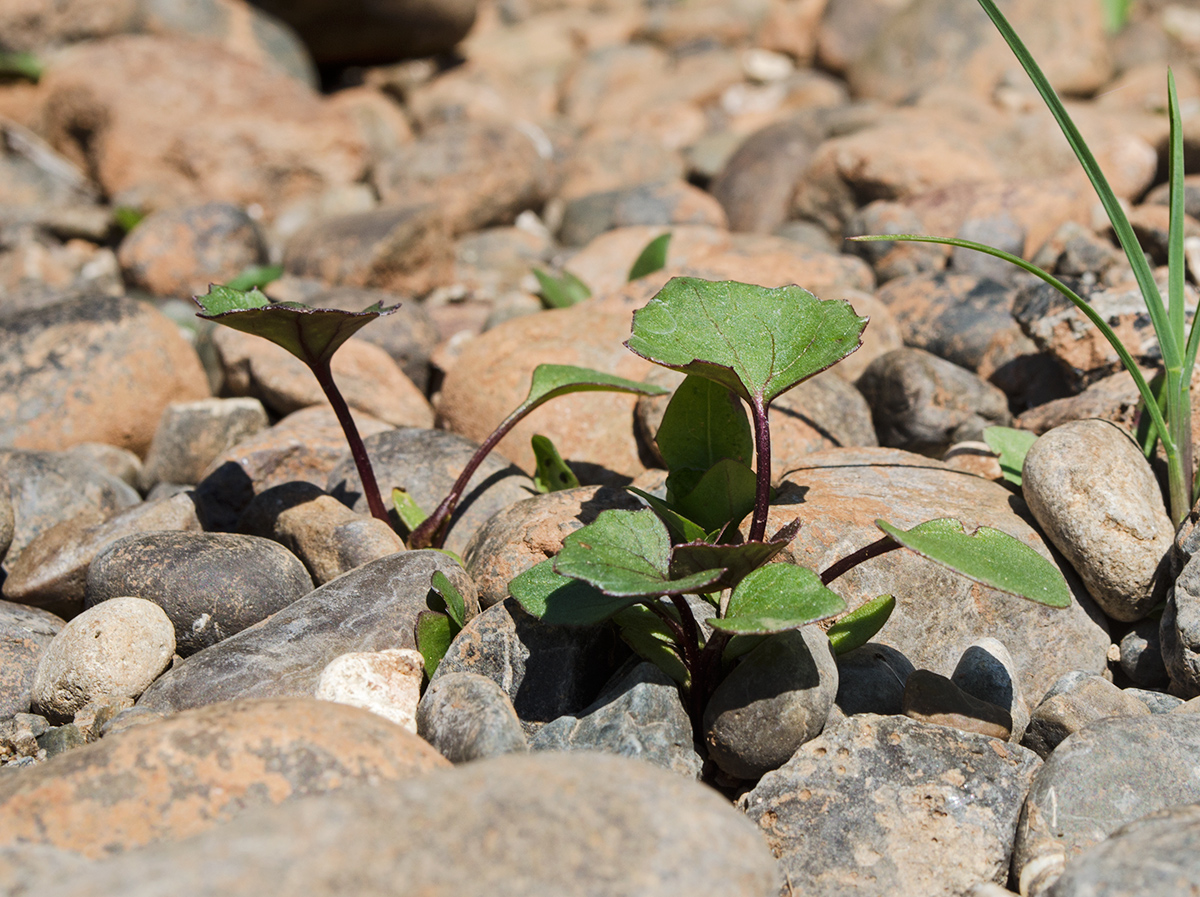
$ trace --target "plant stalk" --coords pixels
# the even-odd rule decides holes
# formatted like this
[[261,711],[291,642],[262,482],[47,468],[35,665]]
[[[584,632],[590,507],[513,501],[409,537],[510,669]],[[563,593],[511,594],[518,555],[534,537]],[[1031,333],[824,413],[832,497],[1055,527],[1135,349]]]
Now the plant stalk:
[[822,584],[826,586],[861,563],[894,550],[898,549],[902,546],[889,536],[884,537],[869,544],[844,557],[827,568],[821,575]]
[[751,403],[751,408],[754,425],[756,457],[756,494],[754,511],[748,541],[757,542],[765,541],[765,536],[770,499],[771,483],[771,454],[770,431],[768,416],[769,403],[756,396]]
[[365,446],[347,405],[333,379],[329,363],[325,361],[311,366],[313,373],[332,407],[346,438],[362,484],[370,512],[373,517],[391,525]]

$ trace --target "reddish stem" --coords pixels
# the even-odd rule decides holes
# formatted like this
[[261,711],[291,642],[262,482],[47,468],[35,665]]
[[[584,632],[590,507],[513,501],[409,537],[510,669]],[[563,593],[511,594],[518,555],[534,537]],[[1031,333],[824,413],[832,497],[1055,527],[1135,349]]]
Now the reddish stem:
[[861,548],[831,565],[821,575],[822,584],[827,586],[833,581],[854,567],[868,560],[894,550],[898,549],[902,546],[889,536],[884,537]]
[[344,433],[361,480],[371,515],[391,526],[365,446],[354,422],[348,407],[333,379],[328,361],[311,366],[313,373],[331,405]]
[[768,404],[759,397],[755,397],[751,402],[751,406],[755,435],[756,459],[756,501],[748,541],[765,541],[765,534],[769,509],[771,482],[771,454],[770,431],[768,416]]

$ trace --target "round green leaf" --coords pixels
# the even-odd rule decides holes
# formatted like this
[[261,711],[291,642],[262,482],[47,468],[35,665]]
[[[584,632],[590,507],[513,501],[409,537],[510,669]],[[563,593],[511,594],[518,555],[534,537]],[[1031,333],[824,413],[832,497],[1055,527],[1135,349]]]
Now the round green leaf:
[[640,601],[640,597],[615,597],[606,595],[586,582],[556,573],[553,566],[554,559],[550,558],[525,571],[509,582],[509,591],[526,612],[548,624],[561,625],[591,625],[608,619],[618,612]]
[[759,568],[745,577],[731,595],[726,618],[707,621],[716,629],[741,634],[765,634],[784,631],[833,616],[845,609],[845,602],[835,593],[822,584],[819,576],[812,570],[786,563],[776,563]]
[[730,459],[746,464],[750,462],[754,447],[753,436],[745,407],[735,394],[723,385],[703,377],[688,376],[675,391],[664,413],[656,438],[656,442],[668,469],[672,471],[687,469],[706,471],[721,460]]

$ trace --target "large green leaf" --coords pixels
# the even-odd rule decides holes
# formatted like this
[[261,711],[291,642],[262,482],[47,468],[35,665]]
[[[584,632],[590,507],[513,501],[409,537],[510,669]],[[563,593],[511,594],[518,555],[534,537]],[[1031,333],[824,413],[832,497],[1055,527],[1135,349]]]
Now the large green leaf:
[[[620,628],[621,637],[637,655],[654,664],[681,685],[687,686],[689,679],[687,670],[679,655],[672,632],[660,617],[642,603],[620,610],[612,618]],[[677,619],[679,613],[671,606],[667,606],[665,610]]]
[[540,493],[548,493],[578,487],[580,482],[574,473],[562,458],[552,440],[543,435],[535,434],[531,439],[531,445],[535,458],[534,484]]
[[830,617],[845,609],[845,601],[821,583],[819,576],[812,570],[786,563],[775,563],[759,568],[745,577],[732,593],[725,618],[708,620],[715,629],[742,634],[766,634],[784,631]]
[[633,264],[626,279],[631,282],[665,267],[668,248],[672,234],[667,232],[651,240],[643,249]]
[[676,390],[666,409],[656,437],[656,442],[668,469],[672,471],[687,469],[705,471],[721,460],[732,459],[748,465],[753,455],[753,436],[745,407],[735,394],[725,386],[703,377],[688,375]]
[[555,573],[553,557],[514,577],[509,584],[510,593],[528,613],[548,624],[563,625],[591,625],[608,619],[621,610],[641,600],[641,597],[615,597],[606,595],[584,581]]
[[297,303],[273,303],[257,289],[242,291],[213,284],[206,295],[193,297],[202,310],[198,316],[271,341],[282,347],[311,367],[324,366],[340,346],[362,327],[381,316],[393,313],[400,306],[384,307],[379,302],[360,312],[313,308]]
[[1018,486],[1022,486],[1022,470],[1025,457],[1037,438],[1036,434],[1030,431],[1006,427],[994,426],[983,429],[983,437],[989,447],[998,455],[1001,472],[1006,480]]
[[670,578],[669,567],[671,545],[666,527],[653,511],[606,510],[600,513],[595,521],[566,537],[561,550],[554,560],[554,568],[557,573],[583,580],[608,595],[616,597],[647,597],[697,592],[714,584],[725,572],[721,569],[707,570],[677,579]]
[[840,655],[866,644],[886,623],[895,607],[896,601],[892,595],[885,594],[865,603],[851,612],[843,616],[826,631],[835,654]]
[[695,487],[687,494],[675,500],[672,504],[682,515],[709,530],[719,529],[730,523],[738,523],[754,509],[757,483],[754,472],[744,464],[728,459],[719,462],[703,474]]
[[823,301],[797,286],[770,288],[729,281],[712,282],[690,277],[675,277],[647,305],[634,313],[633,334],[625,344],[634,352],[663,366],[718,381],[752,404],[763,404],[845,357],[861,345],[861,334],[867,319],[857,316],[848,303],[838,300]]
[[774,536],[770,542],[749,542],[738,544],[713,544],[706,542],[693,542],[675,545],[671,552],[670,569],[673,579],[710,569],[724,568],[727,572],[713,585],[717,588],[734,588],[750,572],[763,566],[779,554],[794,538],[801,525],[798,518]]
[[875,521],[876,526],[901,545],[982,584],[1047,606],[1065,608],[1070,605],[1071,595],[1065,579],[1056,566],[1027,544],[1002,531],[984,526],[968,534],[960,520],[941,518],[924,522],[908,530],[902,530],[880,519]]

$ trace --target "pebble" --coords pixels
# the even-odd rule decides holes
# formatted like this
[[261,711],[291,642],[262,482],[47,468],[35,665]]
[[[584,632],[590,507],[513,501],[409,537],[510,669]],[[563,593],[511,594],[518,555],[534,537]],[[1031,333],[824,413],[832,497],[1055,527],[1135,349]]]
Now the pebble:
[[1167,685],[1168,676],[1163,657],[1160,629],[1161,617],[1157,619],[1152,615],[1137,623],[1120,641],[1120,668],[1130,680],[1138,685],[1150,687]]
[[1010,739],[1019,743],[1028,725],[1030,712],[1023,692],[1012,656],[1005,645],[995,638],[983,637],[967,648],[958,662],[950,678],[953,683],[969,695],[1006,710],[1011,718],[1011,731]]
[[7,476],[0,472],[0,562],[3,562],[11,544],[13,538],[15,526],[14,508]]
[[1193,698],[1200,695],[1200,562],[1194,554],[1187,562],[1167,593],[1166,604],[1161,617],[1159,635],[1163,662],[1173,687],[1182,697]]
[[385,651],[348,653],[335,658],[322,671],[316,685],[315,698],[367,709],[416,734],[415,716],[424,672],[424,662],[421,654],[413,649],[390,649]]
[[174,628],[171,621],[158,604],[136,597],[115,597],[73,618],[60,630],[42,652],[31,688],[31,707],[52,721],[67,722],[73,720],[76,711],[98,698],[107,696],[137,698],[171,663],[176,647]]
[[312,579],[299,560],[279,544],[259,537],[222,533],[158,532],[127,536],[113,543],[95,558],[88,569],[85,604],[93,608],[117,596],[134,595],[153,602],[164,610],[175,629],[176,650],[185,657],[215,644],[268,617],[312,591]]
[[515,752],[528,751],[528,741],[508,694],[492,678],[469,672],[452,672],[438,677],[430,682],[417,707],[416,716],[417,733],[453,763],[457,764]]
[[886,644],[875,642],[868,643],[836,657],[838,672],[838,690],[834,704],[846,715],[866,713],[881,715],[903,715],[902,701],[907,679],[914,671],[913,665],[903,653]]
[[1174,529],[1163,505],[1162,494],[1150,465],[1126,432],[1105,421],[1087,420],[1067,423],[1039,437],[1026,456],[1022,474],[1022,491],[1029,508],[1052,543],[1067,558],[1101,608],[1116,620],[1135,621],[1145,617],[1164,595],[1168,571],[1164,565],[1173,542]]
[[726,225],[725,213],[720,203],[709,194],[685,182],[675,180],[627,187],[580,196],[567,202],[558,238],[566,246],[582,246],[606,231],[621,227],[642,226],[703,225],[720,228]]
[[188,403],[171,403],[164,410],[142,468],[139,486],[146,492],[159,482],[193,485],[198,483],[213,460],[222,453],[266,429],[269,425],[267,413],[261,402],[253,398],[214,399]]
[[1092,674],[1060,681],[1031,713],[1028,729],[1022,744],[1044,757],[1048,756],[1065,738],[1093,721],[1109,717],[1134,717],[1147,715],[1151,712],[1146,703],[1128,694],[1103,678]]
[[944,726],[1009,741],[1013,728],[1012,719],[1007,710],[968,694],[950,679],[926,670],[916,670],[907,678],[902,703],[904,715],[921,722]]
[[0,720],[30,711],[33,684],[40,659],[46,648],[65,625],[65,621],[49,612],[6,601],[0,601]]

